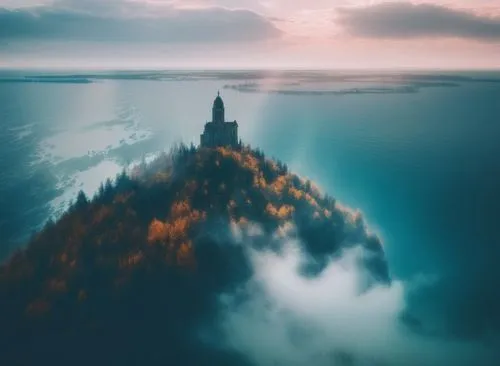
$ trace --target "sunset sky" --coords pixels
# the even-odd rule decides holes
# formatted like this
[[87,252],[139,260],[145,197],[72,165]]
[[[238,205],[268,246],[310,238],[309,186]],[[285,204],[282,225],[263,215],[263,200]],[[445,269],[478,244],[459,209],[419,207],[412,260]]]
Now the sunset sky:
[[495,69],[500,67],[500,0],[436,0],[430,1],[328,0],[64,0],[0,0],[0,67],[123,68],[315,68],[338,69],[381,68]]

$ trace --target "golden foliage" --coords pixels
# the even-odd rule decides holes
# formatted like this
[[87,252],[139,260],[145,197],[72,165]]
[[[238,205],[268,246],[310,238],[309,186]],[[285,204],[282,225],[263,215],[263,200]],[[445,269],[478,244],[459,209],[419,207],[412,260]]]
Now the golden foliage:
[[171,210],[171,217],[175,219],[184,219],[188,220],[189,224],[193,222],[197,222],[205,218],[206,218],[206,213],[201,212],[198,210],[193,210],[189,202],[187,200],[174,203]]
[[243,167],[255,173],[259,171],[259,163],[257,159],[253,156],[249,154],[245,154],[243,157]]
[[278,208],[277,208],[273,205],[274,204],[268,203],[266,207],[266,212],[270,215],[276,218],[281,219],[285,219],[290,217],[291,215],[295,210],[294,206],[288,205],[283,205]]
[[166,224],[159,220],[155,219],[151,222],[151,223],[149,227],[148,234],[148,239],[147,239],[149,243],[152,243],[163,240],[165,239],[167,235],[167,231]]
[[224,147],[220,147],[216,149],[222,156],[226,158],[230,158],[239,163],[244,168],[249,170],[255,174],[259,173],[259,163],[258,159],[253,156],[251,152],[245,151],[241,152],[235,151]]
[[190,221],[188,217],[182,217],[177,219],[171,223],[166,223],[167,233],[167,238],[174,241],[182,238],[186,236],[187,235],[187,231],[190,225]]
[[281,175],[277,177],[277,178],[270,186],[270,188],[275,194],[280,195],[281,195],[284,189],[287,184],[288,177],[283,175]]
[[166,222],[164,223],[156,219],[150,224],[148,235],[148,242],[151,243],[168,240],[177,240],[186,236],[188,229],[190,225],[190,217],[181,217],[176,219],[172,222]]
[[253,186],[256,188],[262,188],[262,189],[266,188],[267,184],[262,172],[258,172],[254,175],[253,182]]
[[165,222],[155,219],[151,223],[149,227],[148,238],[148,243],[156,243],[161,242],[167,250],[166,255],[166,259],[169,264],[177,264],[182,266],[187,265],[191,266],[194,262],[194,254],[192,250],[192,245],[188,238],[189,230],[192,225],[206,219],[206,212],[202,212],[198,210],[193,210],[189,202],[186,200],[177,202],[172,205],[170,219]]
[[266,212],[272,216],[277,216],[278,211],[276,207],[273,204],[269,203],[268,203],[266,207]]
[[278,211],[278,214],[280,218],[286,218],[290,216],[295,210],[295,209],[293,206],[289,205],[282,205]]
[[303,199],[307,201],[310,205],[317,209],[319,209],[319,205],[316,199],[310,194],[294,187],[290,187],[288,191],[288,192],[293,198],[297,200],[301,200]]
[[297,200],[299,200],[303,198],[304,194],[304,192],[300,190],[295,188],[296,187],[290,187],[288,191],[289,194]]

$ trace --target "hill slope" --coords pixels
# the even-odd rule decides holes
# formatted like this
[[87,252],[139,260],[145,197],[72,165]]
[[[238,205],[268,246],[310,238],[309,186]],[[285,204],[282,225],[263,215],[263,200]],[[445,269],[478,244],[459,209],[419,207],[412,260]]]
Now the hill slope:
[[148,165],[142,164],[128,174],[121,174],[114,183],[107,182],[91,202],[82,194],[68,212],[56,223],[49,225],[30,242],[26,250],[18,252],[0,270],[0,345],[6,346],[0,357],[0,364],[33,365],[48,361],[52,364],[86,364],[99,359],[104,364],[237,365],[248,363],[243,356],[202,342],[198,336],[199,330],[216,324],[219,316],[219,294],[234,292],[253,275],[248,250],[280,252],[290,237],[299,243],[303,253],[302,274],[311,277],[318,275],[330,261],[346,249],[355,247],[363,253],[358,264],[369,276],[359,289],[390,281],[383,251],[379,239],[367,232],[361,216],[343,208],[331,198],[323,195],[309,182],[289,173],[283,164],[265,158],[262,153],[245,148],[241,150],[181,148],[160,157]]

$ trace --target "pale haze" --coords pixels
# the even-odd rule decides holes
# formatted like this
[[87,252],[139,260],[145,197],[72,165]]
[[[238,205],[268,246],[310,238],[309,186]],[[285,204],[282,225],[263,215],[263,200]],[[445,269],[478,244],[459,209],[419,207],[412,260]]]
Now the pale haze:
[[274,68],[369,69],[420,68],[461,69],[497,69],[500,65],[500,0],[422,1],[384,1],[344,0],[339,1],[273,0],[258,1],[244,0],[26,0],[0,0],[0,67],[9,68],[183,68]]

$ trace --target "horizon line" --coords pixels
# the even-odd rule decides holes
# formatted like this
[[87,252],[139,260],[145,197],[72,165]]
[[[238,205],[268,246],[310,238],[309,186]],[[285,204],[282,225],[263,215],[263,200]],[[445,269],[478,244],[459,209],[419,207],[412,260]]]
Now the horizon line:
[[68,71],[81,72],[99,71],[102,72],[187,72],[228,72],[271,71],[291,72],[300,71],[304,72],[311,71],[318,71],[322,72],[331,71],[341,72],[346,71],[418,71],[442,71],[446,72],[451,71],[457,72],[464,71],[500,72],[500,66],[491,68],[473,67],[466,68],[462,67],[451,67],[447,68],[439,67],[379,67],[369,68],[363,67],[341,68],[311,67],[216,67],[162,67],[158,68],[154,67],[137,67],[139,68],[127,67],[69,67],[60,66],[54,67],[16,67],[0,65],[0,72],[30,72],[34,71],[39,72],[70,72]]

